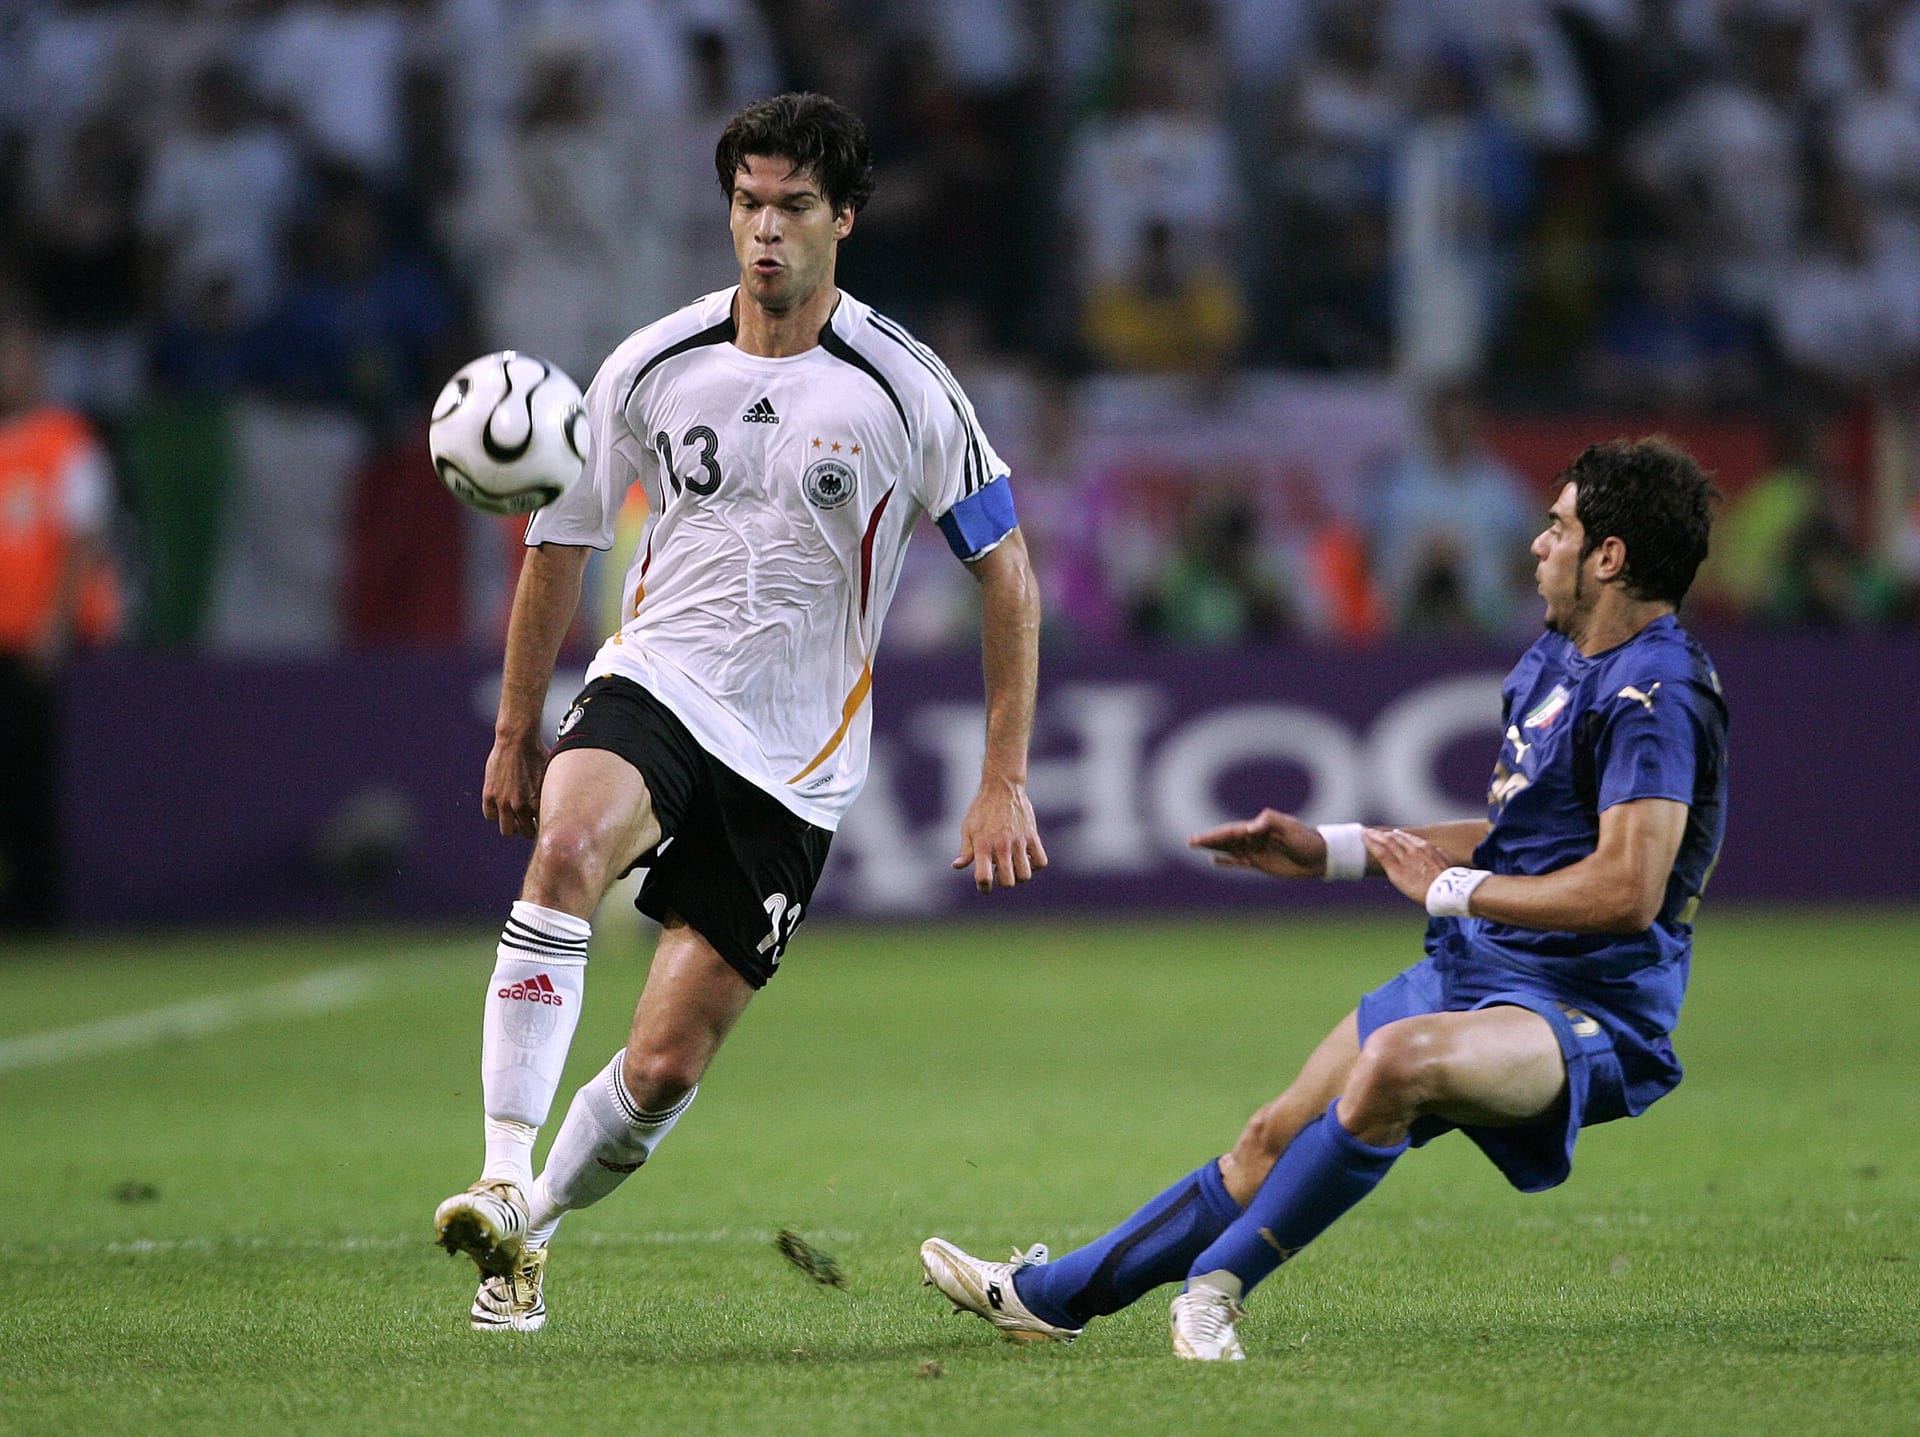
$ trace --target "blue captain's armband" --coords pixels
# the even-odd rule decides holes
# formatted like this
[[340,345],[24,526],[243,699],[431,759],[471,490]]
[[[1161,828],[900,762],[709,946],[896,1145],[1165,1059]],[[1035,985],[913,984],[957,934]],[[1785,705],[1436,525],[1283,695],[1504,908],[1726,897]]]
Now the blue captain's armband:
[[1018,521],[1009,478],[1002,477],[991,482],[956,503],[937,522],[952,552],[964,562],[978,560],[1004,540],[1017,527]]

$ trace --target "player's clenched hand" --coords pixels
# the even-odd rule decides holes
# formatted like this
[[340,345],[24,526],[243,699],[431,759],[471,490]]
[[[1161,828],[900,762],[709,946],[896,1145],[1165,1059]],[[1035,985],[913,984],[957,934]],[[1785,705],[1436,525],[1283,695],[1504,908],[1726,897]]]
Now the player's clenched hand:
[[960,852],[951,865],[956,871],[971,867],[977,889],[983,894],[992,892],[996,886],[1009,888],[1028,881],[1048,863],[1024,782],[989,779],[983,782],[962,822]]
[[1231,823],[1189,837],[1188,846],[1213,850],[1212,862],[1217,866],[1255,869],[1282,878],[1317,877],[1325,874],[1327,856],[1326,843],[1317,830],[1292,815],[1266,809],[1253,819]]
[[502,836],[522,835],[531,839],[536,836],[541,786],[548,754],[536,732],[521,740],[497,737],[486,764],[482,807],[485,818],[497,822]]
[[1451,865],[1438,848],[1429,841],[1399,829],[1369,827],[1362,830],[1363,841],[1371,857],[1380,864],[1387,877],[1402,894],[1424,905],[1432,881]]

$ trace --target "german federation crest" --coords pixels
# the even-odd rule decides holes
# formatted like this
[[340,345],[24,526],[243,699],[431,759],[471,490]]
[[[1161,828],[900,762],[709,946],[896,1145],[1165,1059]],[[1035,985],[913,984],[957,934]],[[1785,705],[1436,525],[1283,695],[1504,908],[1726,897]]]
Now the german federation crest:
[[811,504],[823,510],[832,510],[842,506],[853,497],[857,487],[857,475],[849,465],[836,458],[822,458],[816,460],[807,467],[803,476],[803,489]]

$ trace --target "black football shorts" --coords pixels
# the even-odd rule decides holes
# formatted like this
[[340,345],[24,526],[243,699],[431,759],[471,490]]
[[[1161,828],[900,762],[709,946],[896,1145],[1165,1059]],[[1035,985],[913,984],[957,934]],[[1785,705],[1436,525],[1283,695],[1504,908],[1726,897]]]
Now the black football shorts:
[[655,695],[628,679],[605,675],[587,684],[562,722],[552,752],[581,748],[608,750],[634,765],[646,782],[663,835],[658,845],[628,868],[647,867],[635,906],[663,924],[679,917],[699,933],[757,990],[773,975],[814,891],[831,845],[832,831],[810,824],[708,753],[678,718]]

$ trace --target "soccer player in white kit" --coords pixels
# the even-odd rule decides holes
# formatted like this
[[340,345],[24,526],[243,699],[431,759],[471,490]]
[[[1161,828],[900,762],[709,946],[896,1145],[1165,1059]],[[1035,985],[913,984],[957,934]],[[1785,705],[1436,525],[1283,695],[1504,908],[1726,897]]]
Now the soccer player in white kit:
[[[978,581],[983,607],[987,745],[980,787],[962,822],[956,869],[970,868],[981,893],[1027,881],[1047,863],[1025,784],[1037,673],[1038,596],[1003,465],[946,366],[901,327],[834,287],[835,258],[873,184],[862,122],[825,96],[787,94],[749,106],[731,120],[715,151],[741,280],[636,332],[606,360],[585,395],[593,446],[584,478],[532,521],[506,643],[503,689],[482,799],[487,818],[535,842],[522,891],[502,934],[486,998],[482,1061],[486,1156],[480,1180],[436,1210],[439,1243],[474,1258],[483,1278],[470,1316],[476,1330],[541,1328],[547,1243],[564,1213],[597,1202],[642,1164],[690,1105],[704,1070],[755,992],[772,975],[804,914],[836,827],[868,771],[874,653],[912,526],[927,513]],[[536,1180],[531,1153],[556,1091],[579,1013],[592,913],[616,876],[647,867],[637,904],[664,925],[625,1047],[576,1094]],[[651,510],[628,578],[625,623],[602,647],[549,752],[537,725],[560,645],[578,607],[588,550],[610,548],[626,492],[643,484]]]

